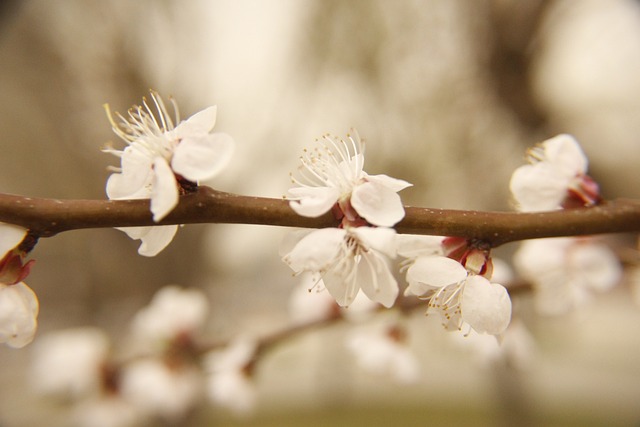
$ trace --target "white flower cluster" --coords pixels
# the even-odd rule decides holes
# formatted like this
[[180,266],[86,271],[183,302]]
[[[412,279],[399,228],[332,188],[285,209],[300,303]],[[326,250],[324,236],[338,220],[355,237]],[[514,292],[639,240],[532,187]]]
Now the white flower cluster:
[[[603,243],[592,237],[532,239],[522,243],[514,256],[514,264],[521,276],[534,286],[536,309],[542,314],[555,315],[566,313],[589,300],[591,292],[608,290],[621,281],[622,268],[615,254]],[[601,201],[598,184],[586,174],[588,161],[578,142],[570,135],[559,135],[540,144],[528,152],[531,164],[520,167],[513,173],[510,184],[511,190],[520,211],[539,211],[593,206]]]
[[158,291],[149,305],[138,312],[132,322],[133,347],[118,358],[114,355],[108,338],[104,332],[96,328],[81,328],[56,332],[43,337],[35,346],[31,381],[34,388],[42,394],[60,396],[75,402],[74,415],[75,424],[81,426],[128,427],[144,425],[152,419],[174,424],[183,419],[201,400],[201,396],[208,394],[212,402],[238,412],[248,411],[253,407],[255,390],[248,370],[253,358],[256,346],[250,339],[208,352],[202,350],[202,345],[198,345],[198,334],[205,324],[208,312],[208,302],[203,293],[197,290],[168,286]]

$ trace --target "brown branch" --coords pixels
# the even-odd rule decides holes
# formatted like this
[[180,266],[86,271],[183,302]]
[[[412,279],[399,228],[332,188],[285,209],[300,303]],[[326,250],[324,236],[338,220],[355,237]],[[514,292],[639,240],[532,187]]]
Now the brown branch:
[[[61,232],[78,229],[204,223],[230,223],[312,228],[336,227],[338,223],[329,212],[317,218],[308,218],[297,215],[286,200],[236,195],[217,191],[207,187],[200,187],[195,193],[181,196],[179,205],[161,222],[154,223],[150,213],[148,200],[64,200],[37,198],[0,194],[0,221],[14,224],[30,229],[36,236],[49,237]],[[487,212],[406,207],[406,216],[395,228],[400,233],[467,237],[483,241],[494,247],[509,242],[535,238],[629,232],[640,232],[640,200],[619,199],[596,207],[537,213]]]

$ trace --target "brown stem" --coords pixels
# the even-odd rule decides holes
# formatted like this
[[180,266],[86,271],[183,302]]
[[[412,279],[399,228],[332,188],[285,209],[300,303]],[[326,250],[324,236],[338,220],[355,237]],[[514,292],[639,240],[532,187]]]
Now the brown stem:
[[[339,224],[330,212],[317,218],[308,218],[297,215],[286,200],[235,195],[214,190],[208,187],[199,187],[197,192],[182,196],[178,205],[162,222],[154,223],[149,208],[149,200],[61,200],[0,194],[0,221],[14,224],[30,229],[35,236],[49,237],[61,232],[77,229],[204,223],[231,223],[313,228],[335,227]],[[400,233],[465,237],[481,240],[494,247],[509,242],[535,238],[640,231],[640,200],[619,199],[595,207],[535,213],[469,211],[406,207],[406,216],[395,228]]]

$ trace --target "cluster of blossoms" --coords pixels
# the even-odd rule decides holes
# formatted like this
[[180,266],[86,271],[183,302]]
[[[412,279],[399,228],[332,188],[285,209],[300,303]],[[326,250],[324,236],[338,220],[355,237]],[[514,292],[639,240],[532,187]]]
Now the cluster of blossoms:
[[[592,291],[606,291],[618,283],[622,276],[622,269],[618,259],[608,246],[592,237],[533,239],[522,243],[514,256],[514,264],[521,276],[533,285],[536,305],[539,312],[545,314],[563,314],[587,301]],[[594,206],[602,200],[597,183],[587,175],[588,160],[577,141],[573,137],[563,134],[547,140],[530,150],[528,154],[529,164],[518,168],[512,176],[510,183],[511,192],[520,211],[541,211]]]
[[[325,134],[314,149],[303,153],[298,174],[290,174],[294,185],[285,196],[292,210],[305,217],[318,217],[331,212],[338,226],[291,233],[282,246],[282,260],[307,283],[291,305],[296,326],[340,317],[359,324],[347,337],[346,344],[364,370],[389,374],[403,383],[416,380],[420,366],[409,348],[408,329],[400,316],[392,314],[376,325],[369,321],[380,306],[393,307],[401,291],[394,268],[398,264],[407,281],[401,298],[427,301],[427,313],[436,313],[446,331],[463,331],[468,343],[493,358],[497,354],[519,362],[531,353],[532,341],[521,322],[512,322],[512,304],[509,294],[486,242],[456,237],[398,235],[393,227],[404,218],[405,212],[398,192],[412,184],[386,175],[370,175],[364,171],[365,144],[354,131],[344,139]],[[45,394],[62,395],[78,402],[76,417],[78,425],[130,427],[155,418],[173,424],[189,413],[205,394],[214,403],[244,414],[255,406],[254,366],[264,347],[246,336],[216,348],[202,346],[198,337],[205,324],[210,306],[201,292],[173,287],[164,288],[133,318],[131,354],[118,361],[104,332],[90,328],[61,332],[42,339],[37,345],[34,372],[35,386]],[[121,228],[132,238],[141,240],[140,255],[155,256],[171,242],[179,226],[162,224],[184,195],[197,191],[199,181],[215,177],[228,163],[236,145],[229,135],[211,132],[216,120],[216,107],[210,107],[182,122],[173,99],[173,118],[157,92],[151,92],[151,100],[129,110],[127,117],[106,110],[113,129],[128,145],[122,150],[104,149],[120,158],[121,164],[107,180],[106,191],[110,199],[149,199],[154,226]],[[609,248],[591,237],[542,239],[522,243],[513,260],[521,277],[533,285],[538,308],[545,313],[562,314],[587,299],[591,290],[605,291],[619,282],[622,272],[619,262]],[[529,164],[515,170],[509,186],[520,211],[539,211],[594,206],[602,201],[597,183],[587,175],[588,161],[577,142],[568,135],[557,136],[528,151]],[[24,260],[36,242],[26,229],[0,223],[0,342],[19,348],[32,341],[37,327],[38,300],[23,282],[33,262]]]
[[168,286],[158,291],[149,305],[140,310],[132,321],[131,334],[132,344],[126,355],[116,359],[107,336],[101,329],[87,327],[55,332],[43,337],[36,343],[32,373],[32,384],[41,394],[61,397],[75,402],[74,419],[76,425],[82,426],[127,427],[144,424],[150,420],[160,420],[167,423],[175,423],[182,419],[207,395],[212,403],[240,412],[248,410],[253,406],[255,390],[247,371],[255,352],[256,345],[249,339],[212,351],[206,351],[199,341],[208,313],[208,302],[203,293],[197,290]]
[[488,249],[482,249],[464,239],[449,239],[415,236],[397,236],[394,229],[390,228],[404,217],[404,209],[397,192],[411,185],[405,181],[382,175],[370,175],[364,172],[364,144],[356,133],[343,140],[325,134],[315,150],[305,152],[301,159],[300,178],[292,176],[294,186],[287,194],[292,209],[304,216],[317,217],[331,210],[340,223],[339,227],[298,234],[287,245],[283,259],[296,273],[308,272],[315,273],[340,306],[347,307],[353,302],[360,290],[370,299],[387,307],[393,306],[400,289],[390,267],[390,260],[400,255],[408,259],[407,278],[408,284],[407,293],[429,300],[429,309],[439,311],[446,329],[462,330],[463,324],[468,324],[478,332],[498,335],[506,329],[511,316],[511,303],[506,289],[502,285],[490,283],[486,277],[491,277],[491,260]]
[[[117,114],[115,119],[107,106],[106,110],[114,132],[128,144],[122,151],[107,147],[104,151],[115,155],[121,159],[121,166],[108,179],[106,189],[109,199],[150,199],[150,209],[155,222],[161,221],[176,207],[180,195],[195,191],[199,181],[213,178],[228,164],[235,148],[234,140],[226,133],[210,133],[216,123],[216,106],[209,107],[181,122],[176,102],[172,101],[175,116],[173,120],[161,97],[151,91],[152,106],[145,98],[142,106],[135,106],[129,109],[127,117]],[[155,256],[169,244],[177,231],[176,224],[150,227],[129,227],[120,229],[131,237],[142,241],[139,251],[140,255]]]

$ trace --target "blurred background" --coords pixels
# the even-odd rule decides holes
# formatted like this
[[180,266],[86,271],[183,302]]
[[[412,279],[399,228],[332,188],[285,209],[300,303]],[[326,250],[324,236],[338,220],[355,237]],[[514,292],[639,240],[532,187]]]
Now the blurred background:
[[[353,126],[367,142],[367,172],[384,173],[415,184],[401,194],[407,205],[484,210],[510,210],[508,181],[513,170],[523,163],[525,148],[561,132],[575,134],[590,159],[590,173],[601,185],[605,198],[640,197],[640,119],[640,2],[628,0],[541,1],[494,0],[468,1],[436,0],[236,0],[138,1],[32,0],[0,3],[0,191],[33,196],[63,198],[104,198],[104,183],[116,158],[99,151],[109,140],[121,147],[104,114],[103,103],[120,112],[141,101],[151,88],[177,100],[184,118],[210,105],[218,105],[217,131],[229,132],[238,143],[233,162],[225,173],[206,184],[222,191],[278,198],[289,188],[288,172],[295,170],[299,153],[325,132],[343,136]],[[345,331],[338,326],[286,344],[265,358],[259,377],[259,406],[253,418],[237,422],[241,425],[388,425],[392,423],[458,425],[526,424],[559,425],[627,425],[640,423],[640,344],[638,308],[624,286],[598,299],[578,315],[547,319],[532,314],[526,296],[515,301],[538,349],[525,370],[516,373],[480,365],[472,352],[462,352],[444,337],[437,320],[415,313],[412,344],[423,369],[420,381],[407,387],[360,372],[341,345]],[[28,281],[41,300],[40,334],[62,328],[89,325],[105,328],[116,342],[125,338],[130,318],[160,287],[170,284],[201,288],[209,295],[212,308],[208,332],[216,339],[228,339],[240,332],[265,333],[286,326],[289,295],[297,283],[278,256],[278,246],[287,229],[241,225],[197,225],[182,228],[171,246],[151,260],[137,255],[138,244],[114,229],[73,231],[40,242],[32,256],[37,262]],[[29,347],[19,351],[0,347],[0,427],[40,425],[67,426],[66,407],[34,395],[28,380]],[[227,413],[205,405],[185,425],[236,425]],[[507,259],[513,248],[505,246],[502,252]]]

